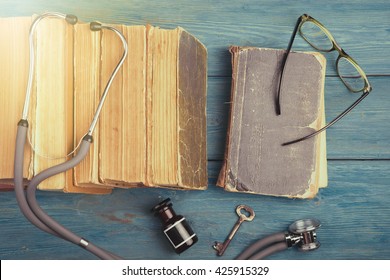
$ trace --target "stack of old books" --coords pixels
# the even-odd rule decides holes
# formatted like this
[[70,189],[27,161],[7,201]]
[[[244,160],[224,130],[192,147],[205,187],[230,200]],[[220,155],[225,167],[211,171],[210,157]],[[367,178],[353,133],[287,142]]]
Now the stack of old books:
[[[206,116],[207,53],[205,47],[194,37],[183,29],[165,30],[150,26],[112,25],[124,34],[129,46],[128,57],[112,84],[97,127],[94,133],[94,142],[86,159],[73,169],[44,181],[38,188],[45,190],[58,190],[66,192],[95,193],[109,193],[113,187],[157,186],[182,189],[205,189],[207,185]],[[123,52],[122,42],[111,31],[91,32],[88,23],[79,23],[73,26],[57,19],[44,19],[39,25],[35,39],[36,60],[34,82],[29,119],[30,125],[29,138],[32,146],[26,146],[24,176],[27,180],[44,169],[69,159],[68,153],[74,149],[89,127],[101,95],[112,72]],[[0,44],[0,127],[1,131],[0,166],[0,184],[12,184],[14,145],[17,123],[21,116],[24,101],[29,68],[29,29],[32,21],[32,17],[0,18],[0,34],[2,38]]]

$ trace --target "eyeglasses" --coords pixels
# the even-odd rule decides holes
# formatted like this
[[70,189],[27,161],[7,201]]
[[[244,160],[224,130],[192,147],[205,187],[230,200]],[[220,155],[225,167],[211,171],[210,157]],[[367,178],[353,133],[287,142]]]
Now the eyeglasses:
[[336,61],[336,68],[338,75],[343,83],[350,91],[355,93],[360,92],[364,93],[351,105],[334,119],[322,128],[306,136],[283,144],[283,146],[299,142],[315,136],[327,129],[347,114],[363,100],[369,93],[372,89],[366,75],[362,69],[352,57],[351,57],[340,47],[331,34],[321,23],[307,14],[303,14],[297,21],[288,46],[283,58],[278,90],[276,100],[276,111],[277,115],[281,114],[280,98],[283,75],[288,56],[290,52],[297,32],[302,36],[304,40],[312,46],[316,50],[324,52],[330,52],[336,50],[339,54],[339,55]]

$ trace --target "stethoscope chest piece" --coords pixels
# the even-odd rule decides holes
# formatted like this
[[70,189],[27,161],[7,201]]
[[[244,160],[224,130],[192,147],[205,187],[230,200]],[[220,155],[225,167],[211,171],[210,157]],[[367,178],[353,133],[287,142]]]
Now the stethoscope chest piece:
[[296,221],[289,226],[289,233],[293,236],[290,236],[291,240],[298,245],[298,248],[303,251],[309,251],[314,250],[320,247],[320,243],[317,239],[316,235],[316,231],[321,225],[319,221],[315,219],[302,219]]

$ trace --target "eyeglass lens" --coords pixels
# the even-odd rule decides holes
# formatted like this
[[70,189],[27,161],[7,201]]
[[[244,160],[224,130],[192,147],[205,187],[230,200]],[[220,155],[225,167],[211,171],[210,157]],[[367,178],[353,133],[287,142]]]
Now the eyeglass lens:
[[328,51],[332,50],[333,46],[332,40],[328,37],[326,33],[316,24],[315,23],[310,21],[307,21],[302,24],[300,28],[300,32],[303,38],[311,45],[318,50],[328,52]]
[[[327,52],[333,50],[333,44],[332,40],[323,29],[323,27],[321,27],[314,22],[310,21],[306,21],[301,25],[300,29],[300,33],[307,42],[312,46],[318,50]],[[338,74],[344,83],[350,90],[355,91],[359,91],[363,90],[365,85],[365,81],[358,69],[349,57],[341,56],[337,61],[337,65],[336,65]]]
[[340,58],[337,63],[337,70],[338,74],[347,87],[348,87],[353,91],[360,91],[364,89],[365,85],[365,81],[364,79],[358,70],[352,62],[348,58],[344,57],[340,57]]

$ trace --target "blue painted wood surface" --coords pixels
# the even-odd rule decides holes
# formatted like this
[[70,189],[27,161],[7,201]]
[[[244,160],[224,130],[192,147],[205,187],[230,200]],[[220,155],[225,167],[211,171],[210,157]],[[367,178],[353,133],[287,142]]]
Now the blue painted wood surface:
[[[43,208],[57,220],[91,241],[128,259],[219,259],[211,247],[215,241],[223,241],[236,220],[235,208],[237,204],[249,204],[256,211],[256,218],[250,223],[243,224],[222,259],[231,259],[252,242],[266,235],[285,229],[293,220],[314,216],[323,222],[318,237],[322,245],[319,250],[307,254],[292,250],[273,255],[270,259],[390,259],[390,94],[390,2],[377,0],[369,1],[348,1],[330,0],[320,4],[315,1],[257,1],[253,0],[239,1],[172,1],[168,0],[152,1],[137,0],[115,1],[95,1],[1,0],[0,5],[0,16],[26,16],[47,11],[56,11],[75,14],[84,21],[98,20],[109,23],[142,24],[148,23],[166,28],[181,26],[199,38],[208,47],[208,133],[209,189],[205,191],[176,191],[164,189],[144,189],[116,190],[110,195],[98,196],[40,192],[38,198]],[[286,47],[296,20],[303,13],[308,13],[327,26],[341,46],[356,59],[369,76],[374,90],[352,113],[327,132],[329,187],[320,191],[314,200],[297,200],[226,192],[215,186],[224,149],[229,105],[231,74],[230,55],[227,49],[231,45],[243,45],[282,48]],[[92,255],[77,247],[39,231],[25,220],[19,210],[13,193],[0,193],[0,259],[95,259]],[[199,243],[180,256],[172,251],[160,230],[160,223],[149,211],[155,203],[170,196],[177,212],[186,216],[199,237]],[[327,54],[326,115],[329,121],[350,104],[358,96],[348,92],[336,76],[334,66],[335,54]],[[300,50],[312,50],[298,36],[293,49]]]

